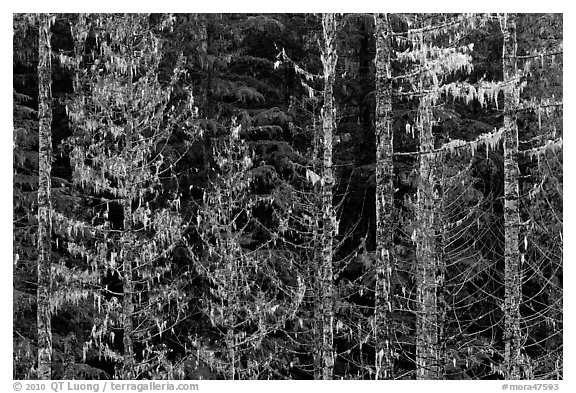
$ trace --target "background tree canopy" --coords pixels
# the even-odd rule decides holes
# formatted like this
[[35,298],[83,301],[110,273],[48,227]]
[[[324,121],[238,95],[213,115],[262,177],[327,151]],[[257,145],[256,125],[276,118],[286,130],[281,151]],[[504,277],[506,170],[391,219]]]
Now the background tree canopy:
[[13,14],[13,377],[21,379],[563,379],[563,106],[563,16],[554,14],[267,14]]

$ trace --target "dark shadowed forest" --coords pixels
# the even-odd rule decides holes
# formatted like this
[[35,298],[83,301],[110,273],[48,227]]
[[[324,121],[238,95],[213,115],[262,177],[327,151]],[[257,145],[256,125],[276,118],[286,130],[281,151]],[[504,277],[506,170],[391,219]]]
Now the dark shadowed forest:
[[18,379],[383,379],[454,380],[511,379],[563,379],[563,14],[261,14],[13,14],[13,378]]

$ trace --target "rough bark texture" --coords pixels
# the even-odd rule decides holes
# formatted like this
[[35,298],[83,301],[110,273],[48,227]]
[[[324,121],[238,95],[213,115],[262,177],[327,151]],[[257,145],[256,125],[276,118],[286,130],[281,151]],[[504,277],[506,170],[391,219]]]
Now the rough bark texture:
[[[442,379],[443,372],[440,337],[439,300],[438,294],[442,289],[443,277],[437,273],[441,265],[438,243],[439,226],[438,211],[440,204],[440,198],[433,159],[429,154],[421,154],[420,159],[420,176],[418,188],[418,201],[417,214],[418,225],[417,248],[417,300],[418,306],[416,347],[417,379]],[[419,113],[420,151],[429,151],[433,149],[434,143],[432,132],[431,111],[428,98],[422,97]]]
[[[313,271],[310,276],[314,294],[311,307],[313,308],[313,317],[315,322],[313,330],[314,339],[313,348],[314,372],[314,379],[318,380],[322,379],[323,362],[322,355],[322,302],[318,300],[321,293],[322,277],[323,273],[322,266],[322,231],[321,227],[322,207],[318,202],[312,206],[312,211],[314,218],[313,239],[313,263],[312,267]],[[322,130],[316,125],[316,119],[313,119],[313,128],[314,132],[312,158],[313,172],[318,174],[321,170],[321,166],[319,160],[321,149],[321,139]],[[317,195],[321,195],[320,184],[314,185],[314,191]],[[321,198],[316,197],[313,201],[321,201]]]
[[504,215],[505,237],[505,291],[504,314],[505,318],[504,337],[505,352],[504,363],[504,374],[506,379],[520,379],[522,370],[520,316],[521,288],[521,275],[519,243],[519,234],[520,224],[518,199],[519,195],[518,138],[517,116],[516,112],[519,104],[519,90],[516,85],[517,68],[516,52],[517,48],[515,15],[511,14],[502,17],[501,22],[502,31],[504,36],[503,61],[503,78],[506,85],[504,103]]
[[393,263],[392,255],[393,251],[393,227],[392,216],[394,188],[393,183],[393,133],[391,125],[392,99],[391,68],[390,69],[391,35],[387,14],[375,14],[376,36],[376,280],[374,333],[375,337],[375,357],[376,379],[391,379],[393,375],[393,357],[391,344],[390,329],[392,305],[391,290],[391,275]]
[[[134,332],[133,319],[134,307],[132,298],[134,291],[133,279],[132,260],[130,253],[124,255],[122,267],[123,272],[122,276],[123,292],[123,331],[124,361],[122,375],[122,379],[128,380],[135,379],[135,367],[133,343],[133,330]],[[126,234],[131,231],[132,214],[130,201],[127,197],[123,205],[124,219],[124,230]]]
[[332,151],[334,120],[334,104],[333,89],[337,59],[335,44],[336,36],[336,20],[334,14],[323,14],[322,21],[324,40],[324,47],[322,53],[322,59],[324,74],[324,84],[322,116],[323,126],[323,163],[322,186],[322,266],[321,270],[322,274],[320,287],[322,303],[322,357],[323,361],[322,374],[323,379],[332,379],[334,363],[333,340],[333,270],[332,262],[333,256],[333,240],[335,228],[335,218],[334,209],[332,204],[334,179],[332,165]]
[[[226,270],[228,277],[228,287],[226,303],[230,309],[239,302],[239,298],[235,295],[238,291],[237,274],[238,268],[235,264],[236,258],[241,258],[234,249],[235,249],[232,239],[234,235],[230,226],[227,226],[226,231],[227,231],[226,238],[224,242],[226,252],[225,256],[226,262]],[[225,341],[228,353],[229,367],[229,379],[234,381],[236,373],[236,361],[235,338],[235,334],[234,330],[235,320],[233,312],[229,312],[225,315],[227,328],[225,337]],[[225,217],[232,218],[234,215],[232,209],[234,202],[231,194],[225,191],[225,198],[228,202],[226,208],[227,212]]]
[[[416,251],[417,265],[417,297],[418,311],[416,325],[416,379],[442,379],[444,374],[442,343],[442,310],[444,271],[440,245],[442,232],[440,219],[441,201],[441,185],[438,178],[437,158],[432,154],[423,153],[434,150],[434,138],[432,130],[432,103],[429,96],[423,95],[420,100],[418,114],[419,148],[422,153],[419,157],[419,178],[417,194],[417,247]],[[420,81],[421,91],[428,91],[431,85],[426,75],[422,75]],[[426,59],[422,58],[421,64],[426,65]]]
[[38,109],[39,125],[39,176],[38,199],[38,227],[37,296],[38,361],[37,374],[38,379],[51,379],[52,340],[50,304],[51,280],[51,170],[52,146],[52,134],[51,130],[52,116],[51,102],[52,98],[51,87],[51,72],[50,15],[43,13],[40,17],[39,30],[39,62],[38,67],[39,89],[39,105]]

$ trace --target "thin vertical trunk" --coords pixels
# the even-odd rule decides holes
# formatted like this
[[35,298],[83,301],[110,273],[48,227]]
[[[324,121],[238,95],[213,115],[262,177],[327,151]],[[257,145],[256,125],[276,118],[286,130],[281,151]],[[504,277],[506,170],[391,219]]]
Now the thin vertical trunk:
[[[234,265],[234,259],[236,256],[231,243],[230,245],[230,239],[232,239],[233,234],[228,232],[228,237],[225,241],[227,245],[228,256],[226,256],[227,262],[227,266],[226,268],[229,275],[229,284],[227,296],[227,307],[230,308],[234,307],[238,300],[233,294],[238,290],[237,285],[236,271],[239,267]],[[229,368],[229,379],[234,381],[236,372],[236,362],[235,339],[234,325],[235,321],[232,312],[229,312],[224,316],[227,322],[227,328],[225,337],[225,341],[228,352]],[[231,214],[227,217],[233,217]]]
[[337,59],[335,44],[336,36],[336,19],[334,14],[323,14],[322,19],[324,42],[322,56],[324,79],[323,106],[322,110],[323,130],[323,161],[322,188],[322,265],[321,270],[322,274],[321,281],[322,327],[322,357],[323,361],[322,378],[326,380],[332,379],[334,363],[333,336],[333,241],[335,226],[335,217],[333,205],[333,193],[334,179],[332,165],[332,148],[334,124],[334,104],[333,89]]
[[519,243],[519,234],[520,224],[518,199],[519,195],[518,141],[517,110],[519,103],[519,91],[516,85],[517,69],[516,53],[517,49],[515,14],[502,16],[501,26],[504,37],[503,58],[503,76],[506,86],[504,100],[504,213],[505,239],[505,290],[504,313],[505,320],[504,335],[505,354],[504,359],[504,374],[507,379],[520,379],[522,369],[520,317],[521,287],[521,275]]
[[547,314],[548,321],[548,331],[546,343],[546,348],[552,352],[558,344],[558,341],[562,339],[562,313],[563,307],[562,290],[562,286],[560,274],[561,265],[550,260],[548,264],[546,275],[548,280],[543,280],[542,286],[547,288],[548,307],[549,307]]
[[[230,244],[230,240],[234,234],[228,233],[228,237],[225,241],[228,255],[226,255],[227,263],[226,269],[228,273],[229,285],[227,292],[227,306],[230,310],[237,303],[237,299],[233,294],[238,290],[237,285],[236,271],[239,267],[234,265],[234,258],[237,256],[233,250],[233,246]],[[235,338],[234,326],[235,320],[232,312],[228,312],[224,317],[227,322],[227,327],[225,337],[225,343],[228,351],[229,369],[229,379],[234,381],[236,373],[236,361]],[[226,217],[232,217],[230,214]],[[225,312],[223,307],[222,312]]]
[[[122,322],[123,328],[124,362],[122,374],[122,379],[129,380],[135,378],[135,366],[133,342],[133,330],[134,332],[133,319],[134,307],[132,298],[134,291],[133,279],[132,258],[130,252],[125,252],[122,263],[123,305],[123,320]],[[132,223],[132,218],[131,203],[128,196],[123,202],[124,222],[124,233],[131,232]]]
[[[234,236],[232,226],[227,226],[226,240],[224,240],[226,253],[226,266],[228,285],[226,304],[229,309],[239,302],[236,294],[238,290],[238,282],[237,273],[239,268],[237,258],[242,258],[236,251],[232,240]],[[229,367],[229,380],[235,380],[236,368],[235,334],[234,329],[235,319],[232,312],[226,312],[223,307],[222,312],[225,313],[224,317],[227,322],[227,328],[225,337],[225,341],[228,353]],[[226,205],[227,212],[225,216],[229,219],[233,220],[234,215],[232,210],[233,202],[233,198],[231,193],[226,193],[225,201],[227,201]],[[232,139],[230,139],[231,144],[229,148],[232,146]]]
[[234,332],[232,328],[228,328],[226,334],[226,338],[225,340],[228,351],[229,362],[230,362],[229,368],[230,380],[235,380],[235,374],[236,370],[235,366],[236,362],[235,343],[234,336]]
[[81,75],[82,73],[81,66],[86,43],[86,39],[88,34],[88,23],[86,14],[78,14],[78,18],[76,22],[71,24],[71,33],[74,44],[74,52],[75,58],[74,73],[73,90],[75,95],[83,96],[83,91],[81,83]]
[[215,105],[213,91],[213,83],[214,61],[215,51],[213,42],[214,38],[212,15],[206,14],[204,22],[201,26],[201,42],[203,54],[205,56],[206,66],[205,98],[204,102],[205,106],[206,123],[204,129],[204,164],[207,175],[210,176],[212,172],[213,149],[212,144],[212,139],[215,134]]
[[[123,379],[129,380],[135,378],[135,361],[134,356],[133,333],[134,329],[133,320],[134,307],[133,302],[134,287],[133,278],[132,255],[128,250],[125,250],[122,266],[123,300],[123,336],[124,352]],[[127,72],[128,70],[127,81],[128,96],[126,134],[126,148],[128,152],[132,149],[132,142],[134,127],[132,114],[133,94],[133,52],[130,44],[128,52]],[[122,203],[123,211],[123,229],[125,235],[131,232],[133,219],[131,206],[133,187],[130,178],[131,174],[125,174],[128,178],[124,180],[124,190],[126,194]],[[133,39],[133,34],[127,34],[126,36],[129,41]]]
[[392,214],[394,189],[393,182],[393,131],[391,126],[392,98],[392,90],[390,60],[391,48],[391,33],[387,14],[375,14],[376,36],[376,282],[374,327],[375,333],[375,351],[376,379],[391,379],[393,375],[393,362],[390,331],[390,317],[392,309],[391,286],[392,258],[393,247]]
[[547,325],[547,337],[545,347],[549,354],[557,354],[550,357],[555,360],[556,366],[556,379],[562,379],[561,352],[558,356],[558,349],[562,347],[563,335],[563,320],[562,315],[563,305],[561,280],[557,270],[557,266],[550,262],[550,270],[549,281],[547,285],[549,311],[547,313],[548,322]]
[[39,176],[38,199],[38,228],[37,295],[38,362],[37,375],[39,379],[51,379],[52,341],[50,303],[51,281],[51,171],[52,145],[52,135],[51,131],[52,115],[51,102],[52,98],[51,87],[51,75],[50,14],[41,14],[39,28],[39,62],[38,67],[39,89],[39,105],[38,109],[39,125]]
[[[315,197],[313,200],[312,213],[314,218],[313,239],[313,247],[312,254],[313,261],[311,277],[313,290],[315,294],[321,294],[322,273],[322,242],[320,225],[322,212],[322,207],[317,204],[319,200],[317,196],[320,194],[319,184],[314,186],[314,193]],[[314,379],[318,380],[322,379],[323,362],[322,353],[322,334],[321,330],[322,324],[322,304],[318,300],[319,296],[314,296],[313,313],[315,323],[313,335],[314,340],[313,345]],[[321,165],[319,165],[319,159],[321,148],[321,131],[314,116],[313,121],[313,138],[312,165],[314,173],[319,173],[321,169]]]
[[[433,123],[431,98],[425,93],[431,85],[426,75],[421,75],[419,84],[421,93],[420,103],[418,111],[418,125],[420,149],[417,211],[418,229],[416,256],[417,260],[417,296],[418,310],[416,326],[416,379],[443,379],[442,326],[443,321],[440,313],[443,308],[441,304],[444,279],[440,245],[442,231],[439,213],[441,209],[441,184],[439,183],[436,157],[430,153],[434,148],[434,136],[432,130]],[[424,54],[420,65],[425,66],[427,60]],[[425,46],[422,36],[421,41],[421,47]]]
[[207,65],[207,76],[206,80],[205,93],[206,115],[208,119],[212,119],[215,114],[215,106],[213,90],[213,81],[214,63],[215,65],[214,57],[217,53],[213,41],[215,39],[214,35],[214,23],[211,15],[207,14],[206,17],[203,35],[205,42],[202,43],[202,47],[205,52]]
[[[417,260],[417,298],[418,306],[416,348],[417,379],[442,379],[442,357],[440,351],[440,336],[439,301],[438,292],[442,290],[442,276],[437,274],[441,264],[438,243],[439,227],[438,212],[440,204],[440,198],[433,160],[429,154],[423,153],[420,157],[420,176],[418,188],[418,205],[417,210],[418,232],[416,256]],[[432,133],[431,111],[427,97],[423,97],[419,110],[420,152],[432,151],[434,144]]]

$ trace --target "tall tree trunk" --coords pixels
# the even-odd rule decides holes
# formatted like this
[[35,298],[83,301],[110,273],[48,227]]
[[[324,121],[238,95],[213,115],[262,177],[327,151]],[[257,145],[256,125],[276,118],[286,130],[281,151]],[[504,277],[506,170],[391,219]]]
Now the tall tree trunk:
[[393,131],[391,126],[392,98],[392,86],[390,62],[391,46],[391,33],[387,14],[375,14],[376,42],[376,282],[374,328],[375,332],[375,351],[376,379],[391,379],[393,375],[393,362],[390,329],[390,317],[392,309],[391,286],[392,258],[393,246],[392,215],[394,190],[393,181]]
[[417,260],[417,300],[418,304],[416,350],[417,379],[442,379],[443,371],[440,336],[441,326],[439,297],[438,295],[443,286],[443,276],[438,274],[441,267],[440,252],[438,245],[438,237],[440,233],[438,211],[441,203],[439,185],[437,184],[433,158],[424,152],[432,150],[434,145],[432,133],[431,112],[427,97],[423,97],[419,112],[420,151],[424,153],[420,155],[420,176],[418,188],[418,204],[417,209],[418,231],[416,256]]
[[[133,302],[133,297],[134,289],[133,278],[132,257],[131,252],[126,252],[122,261],[122,274],[123,296],[123,318],[122,322],[123,330],[124,360],[122,375],[122,379],[128,380],[135,379],[135,361],[134,356],[133,333],[134,329],[133,320],[134,307]],[[124,223],[124,234],[131,232],[132,222],[131,200],[127,196],[123,203]]]
[[[444,279],[440,245],[442,231],[439,213],[441,209],[442,195],[441,185],[438,179],[438,170],[435,155],[430,153],[434,148],[434,142],[431,98],[425,93],[431,86],[427,76],[422,74],[420,78],[420,90],[421,94],[417,125],[419,133],[420,152],[419,161],[419,177],[417,195],[417,247],[416,251],[417,265],[417,296],[418,310],[416,326],[416,379],[443,379],[443,359],[441,335],[443,319],[441,313],[443,309],[441,304]],[[420,66],[425,66],[427,59],[423,56]],[[425,45],[422,36],[421,41],[421,48]]]
[[505,320],[504,335],[505,354],[504,359],[504,374],[507,379],[520,379],[522,370],[520,316],[521,288],[521,275],[519,243],[519,236],[520,222],[518,201],[519,197],[518,137],[517,110],[519,103],[519,90],[516,85],[517,69],[516,51],[517,51],[515,14],[501,16],[500,24],[504,38],[503,55],[503,76],[505,85],[504,108],[504,191],[505,261],[505,290],[504,313]]
[[[321,195],[320,184],[314,184],[314,196],[312,209],[311,211],[314,218],[313,237],[312,263],[311,283],[314,293],[313,315],[315,323],[313,334],[313,341],[314,380],[318,380],[322,379],[323,362],[322,353],[322,303],[319,296],[322,292],[322,277],[323,273],[322,266],[322,239],[321,235],[322,231],[321,226],[322,208],[321,203],[316,203],[317,201],[321,202]],[[318,126],[316,118],[313,116],[313,132],[312,167],[315,174],[321,171],[320,157],[322,138],[322,131]]]
[[81,66],[86,43],[86,39],[88,34],[88,24],[87,15],[80,13],[77,17],[76,23],[71,23],[70,28],[74,46],[74,51],[75,59],[74,70],[73,91],[75,95],[83,95],[83,91],[81,79],[82,71]]
[[215,39],[214,34],[214,23],[212,14],[206,14],[204,22],[201,25],[201,42],[203,54],[206,62],[206,76],[204,101],[206,120],[203,139],[204,145],[204,164],[207,176],[212,175],[213,149],[212,140],[216,134],[215,101],[213,91],[213,77],[216,52],[213,41]]
[[[134,312],[133,298],[134,290],[132,255],[131,251],[126,250],[122,262],[123,306],[123,323],[124,365],[123,364],[122,378],[126,380],[135,379],[135,366],[133,336],[134,332],[133,316]],[[127,80],[128,97],[126,133],[126,151],[131,150],[134,127],[132,112],[133,98],[133,70],[134,66],[132,45],[129,43],[127,71],[128,71]],[[131,206],[133,190],[133,186],[129,173],[124,181],[124,190],[126,194],[122,202],[123,212],[123,231],[125,236],[131,232],[133,219]],[[133,39],[133,34],[126,34],[129,41]],[[135,23],[132,19],[130,23]]]
[[52,146],[52,135],[51,131],[52,115],[51,102],[52,98],[51,85],[51,53],[50,34],[51,16],[47,14],[41,14],[39,24],[39,62],[38,67],[39,89],[39,105],[38,109],[39,125],[39,176],[38,199],[38,228],[37,295],[38,362],[37,375],[39,379],[51,379],[52,342],[50,302],[51,284],[51,172]]
[[[238,290],[238,281],[236,272],[238,271],[237,258],[242,258],[236,252],[232,240],[234,236],[232,227],[227,226],[226,231],[225,248],[226,252],[225,255],[228,286],[226,303],[228,308],[232,308],[238,301],[236,294]],[[229,369],[229,379],[234,381],[236,373],[236,364],[235,335],[234,329],[235,321],[233,312],[228,312],[224,315],[227,327],[225,337],[225,342],[228,353]],[[234,216],[232,209],[234,203],[232,195],[227,193],[225,200],[227,212],[225,216],[232,220]],[[232,147],[232,140],[230,140],[231,144]]]
[[322,311],[322,354],[323,364],[322,378],[326,380],[332,379],[334,363],[333,334],[333,268],[332,264],[333,256],[333,240],[335,228],[335,217],[333,205],[333,195],[332,191],[334,183],[332,164],[332,155],[333,133],[335,121],[334,116],[334,104],[333,89],[337,59],[335,43],[336,39],[336,19],[334,14],[323,14],[322,19],[324,46],[322,53],[324,80],[323,105],[322,111],[323,131],[323,163],[322,186],[322,264],[321,271],[322,275],[320,284]]
[[206,13],[205,18],[205,24],[203,27],[202,35],[205,41],[201,43],[203,51],[205,51],[206,59],[207,74],[205,90],[205,95],[206,115],[208,119],[213,119],[215,115],[215,101],[213,91],[213,77],[215,61],[215,57],[218,53],[213,41],[217,38],[214,31],[215,27],[215,16]]

